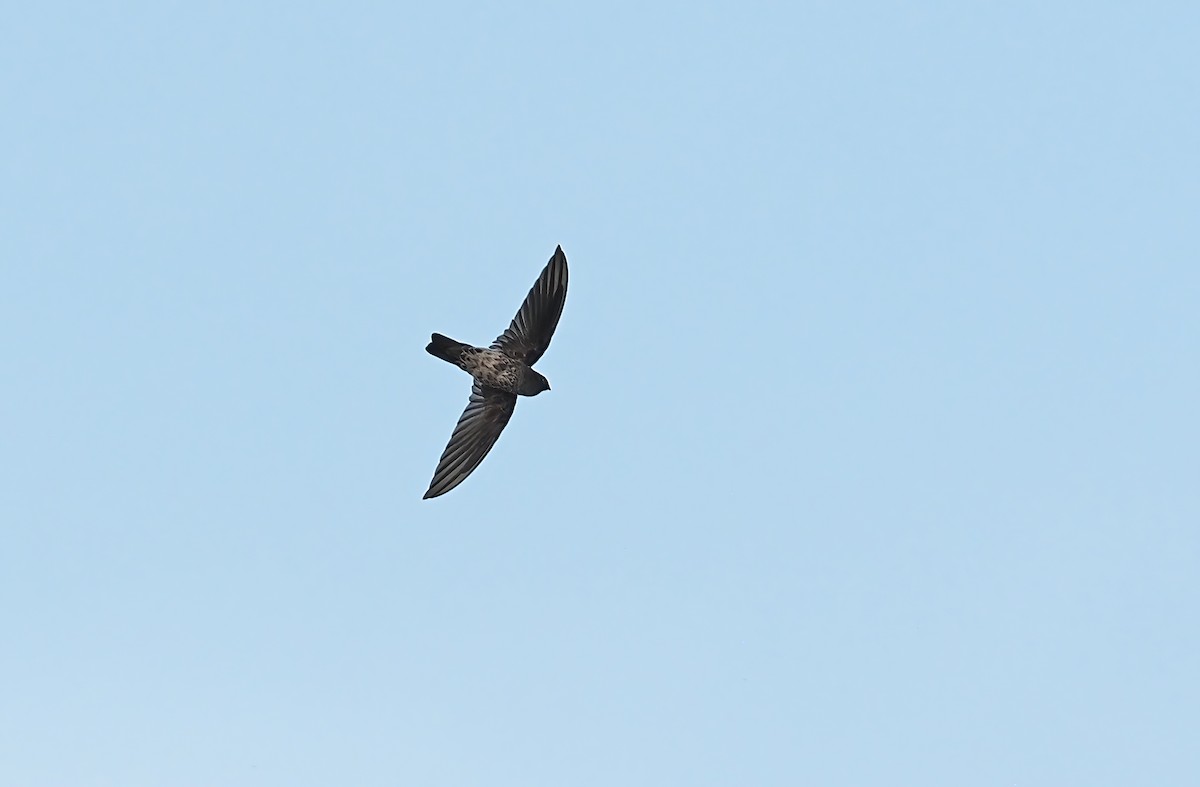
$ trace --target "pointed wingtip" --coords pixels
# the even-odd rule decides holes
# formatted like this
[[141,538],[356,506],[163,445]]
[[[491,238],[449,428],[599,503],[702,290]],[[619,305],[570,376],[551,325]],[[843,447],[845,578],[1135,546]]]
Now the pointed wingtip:
[[423,500],[430,499],[437,496],[433,492],[432,487],[426,491],[422,498]]

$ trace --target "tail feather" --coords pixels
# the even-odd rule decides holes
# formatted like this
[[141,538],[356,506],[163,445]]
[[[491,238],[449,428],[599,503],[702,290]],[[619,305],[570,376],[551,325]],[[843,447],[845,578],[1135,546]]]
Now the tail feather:
[[426,348],[427,352],[434,356],[451,363],[457,364],[462,350],[469,346],[434,332],[431,337],[431,341]]

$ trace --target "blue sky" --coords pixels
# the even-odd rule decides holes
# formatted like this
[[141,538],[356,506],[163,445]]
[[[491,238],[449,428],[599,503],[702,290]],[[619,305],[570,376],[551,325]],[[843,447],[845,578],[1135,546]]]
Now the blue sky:
[[[1193,785],[1200,776],[1199,321],[1200,13],[1189,3],[445,4],[206,3],[51,3],[8,8],[0,29],[0,369],[0,675],[0,782],[16,785],[1019,785]],[[511,425],[477,473],[443,499],[420,500],[469,390],[467,377],[423,352],[431,330],[482,344],[497,336],[558,243],[571,261],[571,290],[555,342],[539,366],[554,390],[519,405]]]

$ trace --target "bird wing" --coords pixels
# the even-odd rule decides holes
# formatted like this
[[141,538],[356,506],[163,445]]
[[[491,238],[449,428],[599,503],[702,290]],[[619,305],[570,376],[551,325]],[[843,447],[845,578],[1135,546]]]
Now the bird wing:
[[491,449],[510,419],[515,408],[516,395],[493,388],[475,382],[466,408],[457,423],[446,448],[441,456],[430,485],[423,499],[427,499],[444,494],[458,485],[474,471]]
[[510,357],[530,365],[534,364],[546,351],[560,318],[565,302],[568,280],[567,260],[560,245],[539,276],[510,325],[490,347],[500,350]]

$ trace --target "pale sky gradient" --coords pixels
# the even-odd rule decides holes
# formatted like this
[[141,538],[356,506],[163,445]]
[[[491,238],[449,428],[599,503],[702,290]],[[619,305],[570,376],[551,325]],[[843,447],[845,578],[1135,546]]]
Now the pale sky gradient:
[[[507,3],[11,3],[0,19],[0,676],[0,784],[25,787],[634,786],[1188,787],[1200,783],[1200,5],[1157,3]],[[526,402],[479,471],[443,499],[420,500],[470,388],[466,376],[423,352],[431,330],[482,344],[495,338],[558,243],[571,261],[571,290],[554,344],[539,365],[554,390]]]

